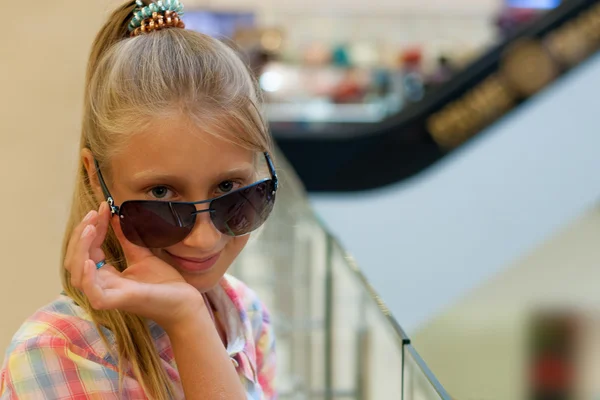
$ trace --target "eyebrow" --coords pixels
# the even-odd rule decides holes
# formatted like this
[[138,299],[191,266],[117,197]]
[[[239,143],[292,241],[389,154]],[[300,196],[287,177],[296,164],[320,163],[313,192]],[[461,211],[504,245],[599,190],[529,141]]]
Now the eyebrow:
[[235,177],[240,177],[247,178],[251,177],[252,173],[254,172],[254,168],[252,164],[245,164],[239,166],[217,174],[214,178],[215,181],[219,181],[225,179]]
[[[142,181],[167,181],[182,185],[186,183],[179,175],[154,171],[152,170],[148,170],[144,171],[138,172],[131,177],[131,181],[139,182]],[[219,173],[211,178],[211,181],[216,182],[235,177],[240,177],[247,178],[251,177],[254,170],[253,164],[244,164]]]

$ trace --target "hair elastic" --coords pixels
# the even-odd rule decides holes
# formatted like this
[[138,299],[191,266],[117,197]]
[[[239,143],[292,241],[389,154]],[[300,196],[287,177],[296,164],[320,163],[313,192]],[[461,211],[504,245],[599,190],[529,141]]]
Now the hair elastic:
[[136,0],[137,7],[133,13],[133,17],[128,26],[129,31],[131,36],[137,36],[141,34],[163,29],[175,27],[178,28],[186,28],[180,17],[184,14],[183,10],[185,6],[178,0],[159,0],[146,5],[140,0]]

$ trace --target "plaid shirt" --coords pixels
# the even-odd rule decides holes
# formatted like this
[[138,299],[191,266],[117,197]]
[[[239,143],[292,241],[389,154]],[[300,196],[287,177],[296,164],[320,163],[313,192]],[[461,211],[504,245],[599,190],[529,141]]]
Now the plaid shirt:
[[[125,374],[122,392],[119,391],[119,375],[117,364],[108,351],[89,315],[68,297],[62,295],[57,299],[39,310],[24,323],[14,337],[7,351],[0,375],[0,400],[21,399],[146,399],[141,386],[129,372]],[[235,278],[226,275],[219,286],[209,293],[227,333],[227,350],[246,389],[247,398],[253,400],[270,400],[276,398],[273,386],[275,361],[274,338],[268,313],[252,290]],[[177,392],[176,398],[184,399],[183,390],[169,339],[164,330],[150,321],[150,330],[163,365]],[[109,330],[105,330],[109,343],[114,346],[114,337]]]

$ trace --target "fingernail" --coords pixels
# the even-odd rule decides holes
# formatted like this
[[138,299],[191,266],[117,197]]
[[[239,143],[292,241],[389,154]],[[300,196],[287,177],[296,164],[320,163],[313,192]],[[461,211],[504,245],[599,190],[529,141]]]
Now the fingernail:
[[89,235],[92,229],[92,225],[88,225],[84,230],[81,236],[83,238],[84,238]]
[[90,220],[93,215],[94,211],[93,210],[89,212],[88,213],[83,220],[84,222]]
[[103,213],[108,206],[108,204],[106,202],[102,202],[100,206],[100,210],[99,208],[100,213]]

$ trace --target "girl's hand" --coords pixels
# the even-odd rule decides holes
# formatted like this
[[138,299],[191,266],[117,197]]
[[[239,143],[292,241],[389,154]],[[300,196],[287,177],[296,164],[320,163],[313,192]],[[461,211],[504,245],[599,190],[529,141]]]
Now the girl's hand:
[[[118,218],[112,218],[107,202],[103,202],[98,211],[91,211],[74,231],[70,239],[65,260],[65,268],[71,272],[71,284],[86,295],[94,309],[104,310],[117,309],[136,314],[154,321],[163,327],[167,332],[176,326],[207,311],[201,293],[185,281],[178,271],[157,257],[148,249],[134,245],[123,236]],[[128,267],[121,273],[108,263],[97,270],[95,264],[105,259],[105,255],[101,248],[107,233],[110,223],[124,251]]]

